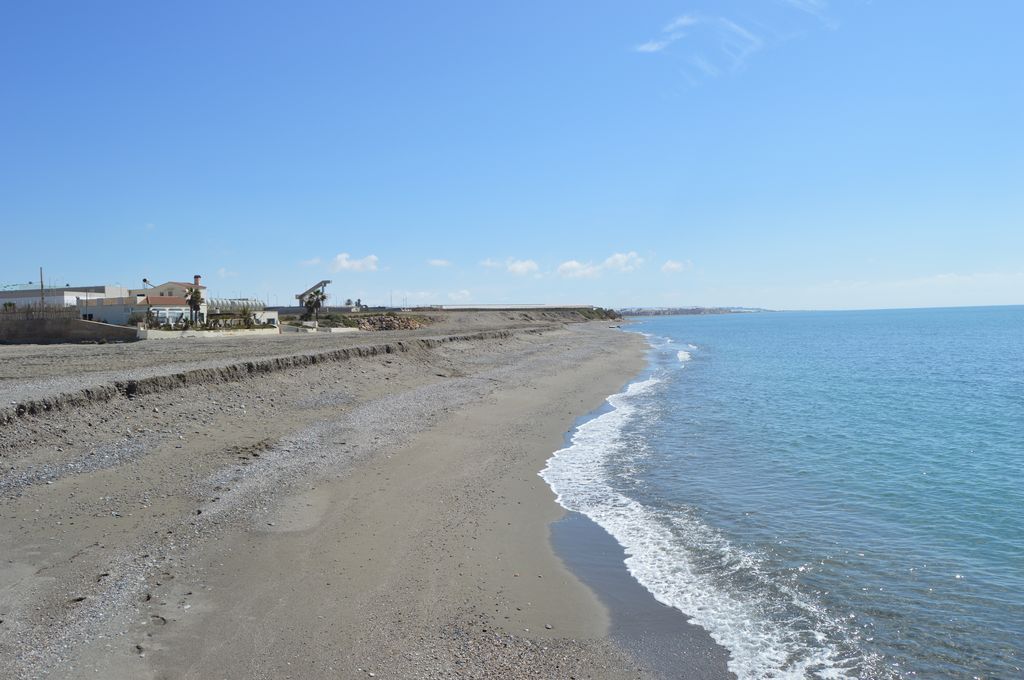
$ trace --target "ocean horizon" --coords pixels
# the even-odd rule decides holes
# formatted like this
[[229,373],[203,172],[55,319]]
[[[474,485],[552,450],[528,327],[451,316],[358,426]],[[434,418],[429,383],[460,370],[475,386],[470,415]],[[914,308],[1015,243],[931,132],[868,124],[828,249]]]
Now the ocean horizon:
[[814,311],[639,318],[625,329],[645,334],[650,346],[647,369],[578,427],[541,473],[565,506],[602,526],[623,547],[628,572],[659,601],[682,612],[729,652],[729,670],[741,678],[866,677],[1020,677],[1024,657],[1024,505],[1024,306],[884,310]]

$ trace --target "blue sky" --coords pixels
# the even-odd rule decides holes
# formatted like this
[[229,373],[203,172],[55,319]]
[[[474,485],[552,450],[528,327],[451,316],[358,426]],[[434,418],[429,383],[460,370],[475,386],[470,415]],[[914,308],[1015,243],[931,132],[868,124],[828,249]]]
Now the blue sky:
[[1024,89],[1023,4],[790,0],[678,2],[178,2],[38,2],[0,5],[0,231],[0,283],[28,282],[41,264],[59,282],[136,284],[203,274],[214,296],[256,295],[281,304],[320,278],[333,279],[330,294],[373,302],[582,302],[606,305],[745,305],[778,308],[854,308],[1024,303]]

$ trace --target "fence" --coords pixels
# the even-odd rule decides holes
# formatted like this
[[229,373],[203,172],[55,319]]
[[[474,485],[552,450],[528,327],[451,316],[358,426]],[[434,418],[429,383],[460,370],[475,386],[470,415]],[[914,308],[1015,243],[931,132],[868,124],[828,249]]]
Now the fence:
[[15,321],[41,319],[79,319],[79,314],[77,307],[60,305],[44,305],[38,304],[13,307],[10,303],[0,307],[0,322],[7,320]]

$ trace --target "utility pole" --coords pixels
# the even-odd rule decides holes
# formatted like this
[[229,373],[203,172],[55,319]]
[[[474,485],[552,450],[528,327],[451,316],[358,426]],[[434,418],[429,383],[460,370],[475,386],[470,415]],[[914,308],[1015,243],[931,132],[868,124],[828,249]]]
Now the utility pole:
[[41,314],[45,306],[45,293],[43,279],[43,269],[40,265],[40,279],[39,277],[40,285],[40,293],[41,299],[40,310]]

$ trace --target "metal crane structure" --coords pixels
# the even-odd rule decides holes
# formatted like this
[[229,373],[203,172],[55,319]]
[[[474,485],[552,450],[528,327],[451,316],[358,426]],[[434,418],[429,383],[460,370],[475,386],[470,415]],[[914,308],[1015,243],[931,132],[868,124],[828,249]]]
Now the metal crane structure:
[[323,280],[301,293],[296,295],[295,297],[299,302],[299,306],[305,306],[306,298],[314,292],[320,290],[325,292],[326,286],[333,282],[330,280]]

